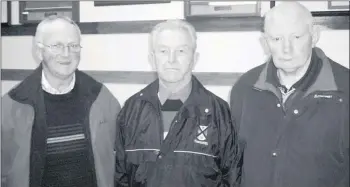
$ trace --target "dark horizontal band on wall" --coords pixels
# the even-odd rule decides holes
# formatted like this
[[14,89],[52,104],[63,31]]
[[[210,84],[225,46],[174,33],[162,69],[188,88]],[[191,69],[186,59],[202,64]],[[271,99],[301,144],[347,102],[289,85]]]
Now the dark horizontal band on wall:
[[335,16],[349,16],[350,11],[346,10],[341,10],[339,11],[315,11],[311,12],[314,17],[320,17]]
[[[83,71],[102,83],[109,83],[132,84],[148,84],[155,80],[157,76],[155,72],[135,71]],[[234,84],[242,74],[242,73],[215,72],[194,72],[194,75],[205,85],[230,86]],[[4,81],[21,81],[25,79],[29,75],[33,72],[33,70],[15,69],[1,69],[1,79]]]
[[[192,17],[187,20],[193,24],[197,32],[221,32],[244,31],[259,31],[262,29],[263,21],[262,17],[253,17],[219,18]],[[78,24],[83,34],[107,34],[130,33],[149,33],[155,25],[164,20],[155,20],[153,21],[128,21],[106,22],[83,22]],[[324,26],[329,29],[349,30],[349,11],[347,14],[327,15],[329,16],[317,15],[314,17],[316,25]],[[37,24],[14,25],[2,24],[1,33],[2,36],[13,36],[34,35]]]

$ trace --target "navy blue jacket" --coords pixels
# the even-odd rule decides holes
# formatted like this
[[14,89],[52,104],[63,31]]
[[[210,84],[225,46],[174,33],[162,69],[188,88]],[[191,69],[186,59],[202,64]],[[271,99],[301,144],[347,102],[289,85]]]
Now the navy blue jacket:
[[117,121],[117,126],[120,139],[117,143],[116,148],[116,181],[119,186],[140,187],[146,186],[153,187],[212,187],[216,186],[225,187],[233,186],[234,179],[232,179],[235,173],[231,170],[235,162],[237,150],[236,137],[236,133],[232,122],[228,104],[223,100],[204,88],[202,84],[193,76],[192,81],[192,90],[188,98],[176,115],[172,123],[168,134],[163,141],[163,128],[160,104],[157,94],[159,85],[158,79],[127,100],[118,117]]
[[268,73],[267,69],[272,61],[255,68],[244,74],[234,86],[231,92],[231,110],[233,118],[237,121],[238,136],[242,154],[241,161],[241,186],[246,187],[344,187],[349,186],[349,70],[331,60],[319,48],[314,48],[312,57],[321,67],[315,78],[305,90],[301,90],[299,96],[293,99],[292,103],[287,109],[283,108],[280,91],[276,86],[267,81]]

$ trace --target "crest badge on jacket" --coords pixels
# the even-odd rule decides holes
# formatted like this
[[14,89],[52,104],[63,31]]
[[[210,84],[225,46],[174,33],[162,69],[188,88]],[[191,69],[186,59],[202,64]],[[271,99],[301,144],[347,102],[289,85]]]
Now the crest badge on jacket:
[[198,128],[196,137],[194,141],[196,143],[204,145],[208,145],[207,137],[208,133],[208,126],[200,125],[199,124],[199,128]]

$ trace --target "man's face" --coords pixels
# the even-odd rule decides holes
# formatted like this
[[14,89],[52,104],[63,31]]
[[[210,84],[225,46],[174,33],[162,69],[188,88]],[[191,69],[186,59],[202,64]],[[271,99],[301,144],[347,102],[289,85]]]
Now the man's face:
[[277,68],[289,73],[295,72],[306,64],[311,57],[312,49],[316,43],[313,40],[313,34],[309,26],[303,20],[295,18],[296,19],[289,19],[275,18],[266,25],[265,38],[268,49],[272,57],[274,63]]
[[177,29],[176,30],[172,29],[173,30],[167,29],[169,30],[164,30],[157,34],[155,40],[153,47],[153,53],[151,53],[150,59],[158,74],[159,78],[165,82],[172,83],[178,83],[185,79],[191,77],[191,72],[195,63],[197,59],[197,53],[195,53],[194,48],[192,44],[192,39],[189,34],[189,33],[183,30]]
[[[74,47],[66,47],[69,46],[73,46],[77,49],[77,46],[80,46],[80,37],[78,32],[76,28],[72,25],[68,23],[61,21],[57,21],[52,24],[56,24],[44,35],[43,45],[41,48],[41,52],[43,60],[43,66],[45,73],[56,78],[61,79],[65,79],[69,77],[74,73],[78,66],[80,61],[80,50],[73,50]],[[60,49],[60,45],[66,46],[62,49]]]

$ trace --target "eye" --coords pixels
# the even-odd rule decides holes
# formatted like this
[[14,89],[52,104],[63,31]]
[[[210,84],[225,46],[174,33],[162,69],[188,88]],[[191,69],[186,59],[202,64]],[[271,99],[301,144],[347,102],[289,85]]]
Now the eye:
[[274,41],[280,41],[282,39],[279,37],[275,37],[271,39]]
[[79,48],[81,46],[78,44],[70,44],[69,47],[74,48]]
[[50,48],[55,49],[61,49],[62,47],[62,45],[58,44],[57,44],[50,45]]
[[185,54],[189,52],[191,50],[187,47],[182,47],[184,48],[179,48],[177,49],[177,53],[181,54]]
[[301,36],[293,36],[297,39],[301,38]]
[[160,49],[159,52],[163,54],[167,53],[167,50],[165,49]]

